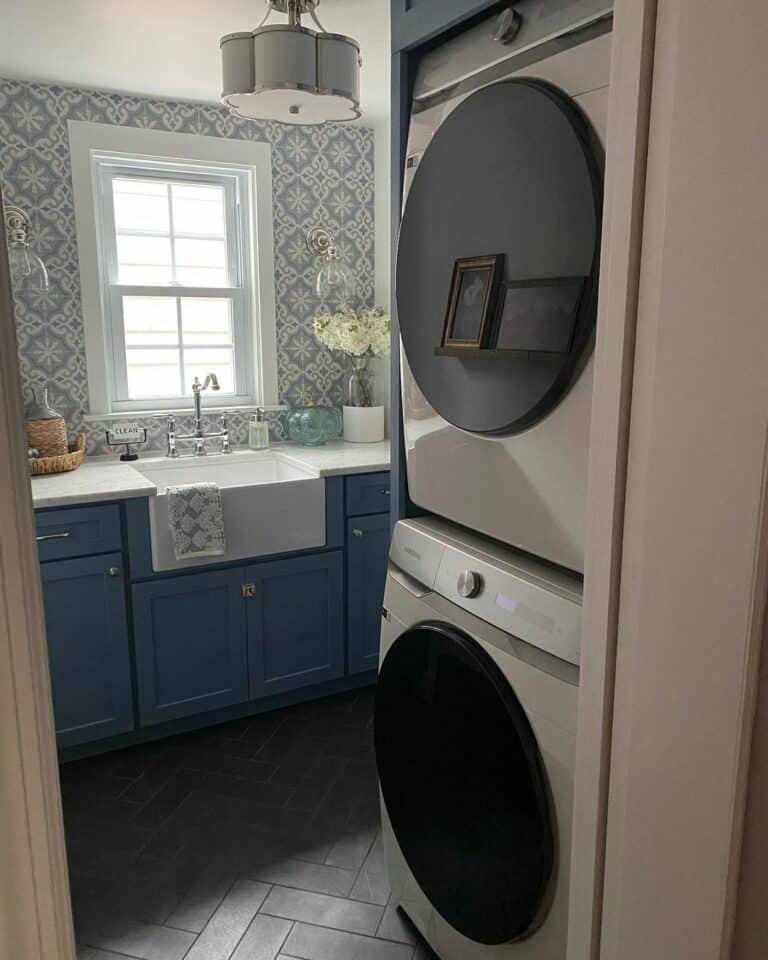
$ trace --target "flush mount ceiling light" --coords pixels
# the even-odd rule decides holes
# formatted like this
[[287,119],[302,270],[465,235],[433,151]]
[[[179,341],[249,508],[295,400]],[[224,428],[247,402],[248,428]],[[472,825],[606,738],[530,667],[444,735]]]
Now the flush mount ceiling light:
[[[252,119],[271,120],[295,124],[318,124],[330,121],[348,121],[360,117],[359,88],[360,53],[358,44],[347,36],[325,32],[315,13],[320,0],[267,0],[267,12],[261,24],[253,31],[229,34],[221,39],[223,78],[222,100],[239,116]],[[273,11],[288,15],[288,24],[264,25]],[[301,17],[310,16],[319,31],[302,26]]]

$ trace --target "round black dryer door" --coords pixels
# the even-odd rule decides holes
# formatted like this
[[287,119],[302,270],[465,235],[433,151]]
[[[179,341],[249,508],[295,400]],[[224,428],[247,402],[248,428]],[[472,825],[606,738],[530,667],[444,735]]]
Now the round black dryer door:
[[[540,420],[560,402],[582,367],[592,344],[596,316],[602,201],[602,148],[586,117],[572,99],[555,87],[536,80],[512,79],[481,88],[457,106],[436,131],[417,166],[404,211],[397,250],[396,295],[400,332],[411,372],[430,405],[448,422],[467,431],[488,435],[515,434]],[[487,257],[497,257],[497,273],[469,271],[466,290],[456,278],[457,267]],[[448,349],[455,340],[465,346],[475,338],[483,349]],[[480,280],[495,291],[482,299],[475,294]]]
[[475,640],[450,625],[429,622],[408,629],[393,644],[382,663],[375,701],[375,742],[380,785],[395,837],[418,884],[440,915],[458,931],[476,942],[499,945],[533,933],[545,914],[554,864],[554,819],[544,767],[529,722],[513,690],[497,665]]

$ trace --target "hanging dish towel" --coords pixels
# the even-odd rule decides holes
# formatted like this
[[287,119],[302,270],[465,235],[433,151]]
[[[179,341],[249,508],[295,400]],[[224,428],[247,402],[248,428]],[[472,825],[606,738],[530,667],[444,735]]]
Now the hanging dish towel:
[[226,552],[226,545],[222,499],[218,485],[211,482],[187,485],[169,486],[167,490],[169,523],[172,536],[175,558],[179,560],[221,555]]

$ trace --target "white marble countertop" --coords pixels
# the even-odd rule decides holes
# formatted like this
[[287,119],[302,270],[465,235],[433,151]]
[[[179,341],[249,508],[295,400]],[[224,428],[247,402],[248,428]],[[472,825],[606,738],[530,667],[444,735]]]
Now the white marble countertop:
[[340,440],[330,442],[318,447],[307,447],[291,442],[286,442],[273,445],[272,449],[299,464],[315,471],[321,476],[347,475],[389,470],[390,464],[390,440],[373,443],[351,443]]
[[[98,457],[86,459],[80,468],[72,472],[31,478],[33,504],[35,508],[72,505],[93,502],[151,496],[157,493],[157,486],[142,475],[135,466],[172,462],[152,452],[133,464],[122,463],[115,457]],[[306,447],[290,442],[276,443],[271,446],[271,451],[321,477],[375,472],[390,469],[390,446],[387,440],[377,443],[363,444],[335,441],[320,447]],[[252,451],[239,449],[231,455],[253,455]],[[206,462],[225,459],[219,455],[211,455]]]
[[33,477],[31,481],[33,505],[37,508],[119,499],[150,496],[156,493],[157,487],[129,464],[107,458],[100,458],[86,459],[78,469],[64,473]]

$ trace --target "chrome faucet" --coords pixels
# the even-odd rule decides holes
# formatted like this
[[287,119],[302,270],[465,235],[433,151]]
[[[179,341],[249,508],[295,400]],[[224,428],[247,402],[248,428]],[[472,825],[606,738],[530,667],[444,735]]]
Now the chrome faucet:
[[228,422],[229,413],[225,410],[220,417],[220,430],[216,432],[206,433],[203,428],[201,404],[201,393],[210,386],[212,390],[217,391],[221,389],[215,373],[209,372],[202,383],[196,376],[192,385],[194,404],[194,433],[187,435],[176,435],[173,418],[169,418],[168,433],[168,447],[167,456],[172,457],[178,456],[176,442],[180,440],[195,440],[194,456],[205,456],[207,452],[205,448],[205,439],[221,438],[222,444],[220,453],[227,454],[231,453]]
[[195,436],[199,438],[203,438],[201,410],[201,394],[210,384],[212,391],[220,391],[220,386],[216,374],[210,371],[206,376],[205,381],[201,384],[199,379],[196,375],[192,384],[192,388],[194,401],[195,423]]

